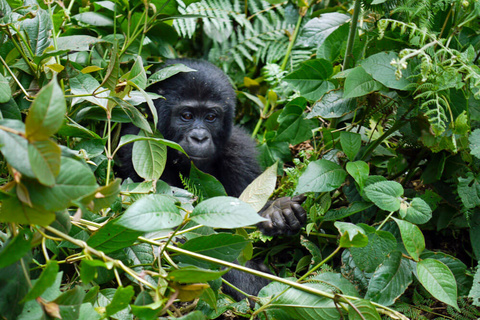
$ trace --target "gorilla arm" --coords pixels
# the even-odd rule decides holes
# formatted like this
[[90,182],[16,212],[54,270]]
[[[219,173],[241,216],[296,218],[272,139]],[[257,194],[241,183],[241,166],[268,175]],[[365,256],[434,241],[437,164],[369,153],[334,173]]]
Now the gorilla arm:
[[[222,156],[219,160],[220,164],[217,178],[225,187],[227,194],[238,197],[243,191],[254,179],[260,175],[261,171],[259,167],[254,143],[241,127],[233,126],[232,135],[229,141],[225,146]],[[306,197],[303,195],[292,197],[284,197],[268,202],[258,214],[269,220],[257,225],[260,231],[265,234],[270,236],[281,235],[292,235],[299,232],[306,222],[306,212],[301,206]]]

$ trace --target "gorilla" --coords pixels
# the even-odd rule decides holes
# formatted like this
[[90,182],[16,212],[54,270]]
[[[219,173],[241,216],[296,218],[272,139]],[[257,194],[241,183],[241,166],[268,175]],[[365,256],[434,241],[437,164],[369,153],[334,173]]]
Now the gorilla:
[[[191,160],[201,171],[211,174],[223,184],[228,195],[238,197],[242,192],[261,172],[257,157],[255,143],[245,131],[233,123],[236,101],[236,94],[227,76],[217,67],[207,61],[183,59],[166,60],[165,66],[176,64],[182,64],[197,71],[179,73],[165,80],[150,86],[147,90],[162,95],[165,99],[154,100],[158,115],[158,130],[165,138],[181,145],[190,158],[174,149],[168,149],[166,166],[161,178],[171,186],[182,187],[179,172],[186,177],[189,173]],[[281,198],[266,204],[259,214],[269,221],[258,223],[258,227],[265,235],[291,235],[297,233],[306,222],[306,212],[301,206],[305,196]],[[266,282],[250,275],[232,270],[223,277],[252,295],[256,295]],[[130,177],[135,181],[143,181],[135,172],[131,159],[132,147],[130,144],[120,149],[117,160],[121,163],[116,166],[117,175],[122,178]],[[139,129],[132,124],[122,124],[121,135],[138,133]],[[243,297],[236,291],[227,290],[237,301]],[[266,266],[251,262],[247,266],[260,270]]]

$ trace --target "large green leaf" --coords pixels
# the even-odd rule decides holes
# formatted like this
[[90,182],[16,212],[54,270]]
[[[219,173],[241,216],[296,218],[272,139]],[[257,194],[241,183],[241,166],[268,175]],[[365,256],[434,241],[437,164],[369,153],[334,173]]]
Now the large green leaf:
[[401,197],[404,191],[402,185],[397,182],[393,181],[381,181],[369,185],[364,189],[365,193],[369,200],[370,200],[381,209],[387,211],[396,211],[400,209]]
[[33,171],[39,182],[47,186],[52,186],[55,184],[55,180],[60,171],[61,159],[61,149],[57,144],[50,140],[46,140],[42,141],[35,141],[29,144],[28,145],[28,156]]
[[38,206],[32,207],[25,203],[21,202],[15,197],[13,197],[3,200],[3,201],[0,213],[0,222],[9,222],[23,224],[30,224],[34,225],[47,226],[52,223],[55,219],[55,214],[42,208]]
[[348,73],[347,77],[345,81],[344,92],[344,99],[354,98],[366,95],[372,92],[380,90],[383,88],[382,84],[376,81],[361,67],[356,67]]
[[200,170],[192,163],[191,165],[189,177],[190,181],[201,196],[206,199],[218,196],[226,196],[227,194],[223,186],[220,181],[219,181],[213,176],[209,174],[205,173]]
[[413,280],[410,264],[407,260],[402,259],[402,255],[400,251],[395,251],[391,253],[375,271],[370,281],[365,298],[386,306],[392,305],[398,297],[402,295]]
[[440,261],[432,259],[426,259],[418,262],[417,265],[417,274],[420,282],[430,294],[431,294],[437,299],[449,305],[453,306],[456,310],[460,311],[457,302],[457,288],[454,276],[448,267]]
[[333,73],[333,67],[331,63],[324,59],[315,59],[313,60],[309,60],[301,64],[300,69],[291,73],[284,78],[284,80],[300,91],[301,95],[306,98],[314,101],[319,99],[327,92],[335,88],[335,87],[332,83],[327,81]]
[[68,207],[72,201],[86,196],[96,191],[98,186],[95,177],[90,169],[85,165],[80,162],[70,158],[62,157],[61,162],[60,172],[57,177],[55,185],[51,187],[44,186],[33,182],[27,185],[32,202],[37,205],[42,206],[48,210],[57,211],[62,210]]
[[366,231],[368,238],[368,244],[364,247],[354,247],[349,249],[356,264],[361,271],[368,272],[373,272],[379,264],[381,264],[388,254],[394,251],[397,245],[397,242],[394,236],[389,232],[383,231],[379,231],[374,228],[364,224],[358,224]]
[[194,266],[189,266],[173,271],[168,274],[168,280],[183,283],[198,283],[210,281],[220,278],[224,274],[229,271],[227,270],[219,271],[215,271],[206,269],[202,269]]
[[[197,237],[187,241],[182,247],[182,249],[230,262],[233,262],[240,254],[249,242],[243,236],[224,233],[217,234],[214,234]],[[219,265],[205,261],[196,259],[187,255],[181,255],[176,257],[177,261],[187,264],[194,265],[205,268],[215,268]]]
[[156,72],[151,76],[148,79],[148,85],[151,85],[160,81],[162,81],[175,75],[182,72],[196,72],[196,70],[188,67],[182,64],[174,64],[165,67],[161,69]]
[[32,300],[38,297],[49,287],[55,282],[59,269],[58,262],[55,260],[48,261],[46,266],[42,273],[28,293],[24,298],[24,301]]
[[346,171],[342,169],[342,167],[331,161],[322,159],[315,161],[308,164],[307,168],[300,178],[295,193],[316,192],[326,192],[334,190],[340,187],[344,182],[347,175]]
[[28,141],[21,136],[7,131],[0,130],[0,150],[7,161],[11,166],[24,175],[31,178],[36,177],[31,166],[28,155]]
[[29,15],[34,17],[30,19],[25,19],[21,25],[21,30],[25,32],[28,36],[30,47],[32,51],[35,56],[39,56],[43,54],[46,48],[51,45],[51,38],[50,34],[53,27],[50,15],[47,10],[39,9],[34,13],[36,14]]
[[215,197],[201,202],[193,211],[190,215],[190,218],[197,223],[212,227],[223,228],[229,228],[227,229],[242,227],[255,224],[266,220],[258,215],[256,211],[249,205],[236,198],[230,197]]
[[404,246],[410,255],[415,261],[419,261],[421,254],[425,248],[425,240],[423,235],[420,229],[415,225],[409,222],[399,219],[393,218],[399,227]]
[[163,229],[172,228],[180,224],[183,219],[178,208],[175,205],[173,198],[164,195],[154,194],[146,196],[135,202],[129,207],[116,223],[119,225],[133,230],[146,232],[157,231]]
[[472,172],[467,172],[466,178],[459,177],[458,180],[459,182],[457,188],[458,193],[463,204],[467,209],[471,209],[480,206],[480,176],[474,176]]
[[66,111],[66,102],[63,93],[63,91],[57,83],[55,77],[49,84],[42,88],[42,89],[36,97],[25,120],[26,134],[27,138],[31,141],[46,140],[52,135],[58,131],[62,125]]
[[353,161],[360,150],[361,146],[361,135],[356,133],[350,132],[341,132],[340,135],[340,141],[342,148],[342,149],[347,156],[349,160]]
[[259,176],[251,183],[245,189],[240,196],[239,199],[245,202],[250,204],[256,211],[260,211],[267,202],[269,197],[271,196],[275,188],[277,179],[277,171],[278,163],[275,163],[274,165],[268,168]]
[[316,101],[312,108],[312,110],[307,116],[307,118],[320,117],[328,119],[340,118],[342,116],[355,110],[356,106],[356,99],[343,99],[343,90],[332,90],[321,97],[321,100]]
[[[162,174],[166,164],[167,148],[166,150],[166,145],[154,140],[141,140],[134,142],[132,153],[132,161],[135,170],[139,176],[147,180],[158,180]],[[142,131],[139,135],[145,134]]]
[[100,250],[106,253],[113,252],[122,249],[131,245],[144,233],[137,231],[131,230],[116,224],[116,220],[111,220],[105,225],[99,229],[88,239],[87,244],[93,248]]
[[363,68],[369,74],[377,81],[389,88],[400,90],[405,90],[405,87],[410,84],[410,80],[408,80],[410,73],[409,69],[403,70],[403,76],[401,79],[397,79],[395,74],[396,70],[396,67],[391,65],[393,59],[397,60],[399,59],[396,53],[392,52],[381,52],[370,56],[360,63]]

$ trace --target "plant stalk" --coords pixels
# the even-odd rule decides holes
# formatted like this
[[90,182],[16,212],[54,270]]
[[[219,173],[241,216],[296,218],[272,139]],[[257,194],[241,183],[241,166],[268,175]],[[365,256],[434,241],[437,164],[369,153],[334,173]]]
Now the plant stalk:
[[347,70],[350,67],[351,61],[353,57],[353,48],[354,42],[356,35],[357,25],[358,21],[359,13],[361,9],[361,1],[359,0],[355,0],[354,8],[348,39],[343,66],[343,70]]

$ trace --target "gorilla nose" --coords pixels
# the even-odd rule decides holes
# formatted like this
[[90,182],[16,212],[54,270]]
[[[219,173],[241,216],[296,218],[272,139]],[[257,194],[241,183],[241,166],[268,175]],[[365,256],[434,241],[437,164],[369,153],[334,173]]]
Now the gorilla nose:
[[202,144],[208,141],[208,137],[207,133],[202,130],[193,130],[190,135],[190,140],[191,138],[192,142],[199,144]]

